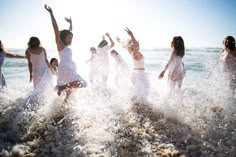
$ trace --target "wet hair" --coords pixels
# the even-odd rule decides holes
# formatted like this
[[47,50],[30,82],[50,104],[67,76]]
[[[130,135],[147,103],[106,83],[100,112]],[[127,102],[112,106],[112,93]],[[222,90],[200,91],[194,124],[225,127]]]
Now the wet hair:
[[65,39],[70,33],[73,37],[73,33],[71,31],[67,30],[64,30],[60,31],[60,37],[62,41],[65,45],[66,46],[69,44],[66,44]]
[[233,51],[235,47],[235,40],[232,36],[228,36],[224,39],[223,43],[225,46],[226,50],[228,50]]
[[32,48],[31,49],[39,47],[41,45],[40,40],[36,37],[31,37],[28,43],[28,48]]
[[99,44],[98,47],[102,48],[107,45],[108,45],[108,42],[106,40],[102,40]]
[[2,42],[0,39],[0,51],[3,51]]
[[96,53],[96,48],[95,47],[91,47],[90,50],[91,53],[94,54]]
[[119,55],[117,51],[115,50],[113,50],[109,53],[111,54],[115,54],[117,57]]
[[182,57],[185,55],[185,50],[184,41],[181,36],[177,36],[173,37],[173,46],[176,52],[176,55]]
[[58,60],[55,58],[51,58],[50,62],[50,66],[54,61]]

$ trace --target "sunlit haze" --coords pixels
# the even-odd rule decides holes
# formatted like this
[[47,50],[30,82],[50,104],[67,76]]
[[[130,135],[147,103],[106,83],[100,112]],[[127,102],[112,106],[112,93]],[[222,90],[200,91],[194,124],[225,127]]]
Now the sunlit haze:
[[48,12],[44,8],[44,4],[48,4],[52,8],[60,29],[66,29],[70,26],[65,22],[64,17],[71,17],[73,22],[73,29],[74,37],[72,46],[83,50],[87,49],[91,46],[97,46],[102,36],[106,32],[110,33],[114,40],[117,36],[124,39],[128,37],[124,30],[125,26],[131,29],[143,48],[169,47],[173,36],[179,35],[183,37],[185,42],[186,47],[222,47],[222,41],[225,36],[229,35],[236,36],[236,32],[235,28],[236,24],[235,20],[236,10],[235,12],[236,1],[232,0],[222,1],[224,0],[133,0],[88,0],[84,1],[78,0],[18,0],[1,0],[1,21],[0,38],[3,42],[6,48],[26,48],[28,40],[31,36],[35,36],[39,37],[44,47],[52,49],[56,48],[53,29]]

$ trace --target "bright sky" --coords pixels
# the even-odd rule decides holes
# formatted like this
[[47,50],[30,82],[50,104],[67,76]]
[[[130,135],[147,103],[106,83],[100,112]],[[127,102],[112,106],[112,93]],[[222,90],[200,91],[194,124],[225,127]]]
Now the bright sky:
[[230,35],[236,37],[236,0],[0,0],[1,12],[0,17],[1,21],[0,38],[6,48],[26,48],[28,40],[32,36],[38,36],[45,48],[56,49],[53,30],[49,14],[44,8],[44,4],[48,4],[52,8],[60,29],[66,29],[70,26],[65,22],[64,17],[72,16],[74,37],[72,45],[76,47],[82,47],[88,49],[92,46],[97,46],[100,41],[103,34],[107,31],[114,39],[118,36],[125,39],[128,37],[124,29],[126,26],[131,29],[143,48],[166,47],[170,47],[170,43],[173,37],[179,35],[183,37],[186,47],[223,47],[222,42],[225,36]]

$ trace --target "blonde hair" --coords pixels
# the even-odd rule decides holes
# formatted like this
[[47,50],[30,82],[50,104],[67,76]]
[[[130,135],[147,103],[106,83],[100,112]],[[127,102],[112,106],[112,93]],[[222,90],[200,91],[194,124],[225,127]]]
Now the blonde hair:
[[129,48],[133,47],[133,43],[131,39],[127,39],[126,41],[122,41],[121,43],[123,48]]

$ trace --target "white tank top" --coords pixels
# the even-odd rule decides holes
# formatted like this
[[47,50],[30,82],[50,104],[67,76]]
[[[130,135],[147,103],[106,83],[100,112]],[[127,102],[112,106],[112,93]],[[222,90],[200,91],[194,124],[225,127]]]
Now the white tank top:
[[134,65],[135,70],[136,69],[145,68],[144,65],[144,57],[141,58],[143,59],[138,60],[134,60],[133,58]]

